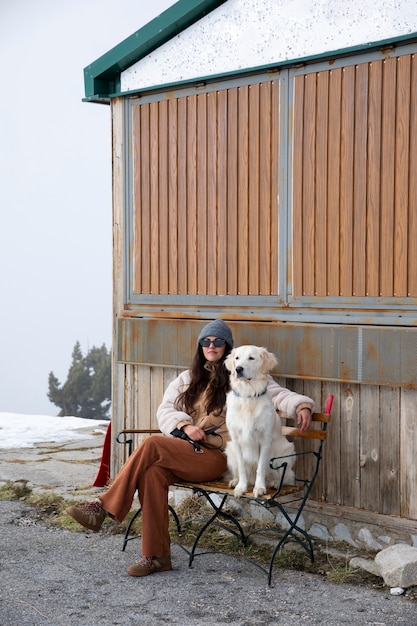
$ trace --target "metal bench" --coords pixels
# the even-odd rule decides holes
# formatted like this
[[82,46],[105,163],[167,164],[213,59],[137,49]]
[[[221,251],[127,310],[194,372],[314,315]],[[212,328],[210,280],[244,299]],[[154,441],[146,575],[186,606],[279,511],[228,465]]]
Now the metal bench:
[[[273,549],[267,569],[257,564],[268,575],[268,585],[271,585],[274,560],[280,549],[291,538],[305,550],[312,562],[314,562],[314,551],[313,540],[307,531],[300,526],[300,518],[317,478],[322,457],[323,445],[327,437],[327,430],[334,396],[330,395],[327,400],[325,411],[321,413],[314,412],[310,429],[304,432],[295,426],[283,425],[283,433],[296,442],[296,480],[294,485],[285,485],[285,461],[279,457],[270,459],[270,468],[282,471],[281,483],[277,489],[270,489],[264,496],[254,497],[251,492],[245,493],[240,499],[254,503],[273,513],[281,513],[288,526],[286,530],[275,524],[261,530],[277,532],[279,536]],[[203,483],[181,482],[174,483],[174,487],[191,490],[193,494],[204,497],[212,513],[202,524],[190,550],[185,549],[189,556],[189,566],[191,566],[195,557],[207,552],[197,552],[197,548],[203,535],[213,524],[217,524],[226,531],[239,538],[245,547],[249,541],[235,513],[225,510],[225,505],[229,498],[234,498],[233,491],[225,480]],[[133,440],[127,436],[134,434],[150,434],[161,433],[157,430],[125,429],[118,433],[117,441],[128,446],[128,452],[131,453],[133,448]],[[132,518],[126,530],[122,547],[124,551],[128,541],[134,538],[130,536],[131,527],[140,512],[140,508]],[[170,511],[174,518],[178,532],[181,533],[181,523],[174,508],[169,506]],[[283,422],[289,421],[280,416]],[[224,525],[224,520],[230,523]]]

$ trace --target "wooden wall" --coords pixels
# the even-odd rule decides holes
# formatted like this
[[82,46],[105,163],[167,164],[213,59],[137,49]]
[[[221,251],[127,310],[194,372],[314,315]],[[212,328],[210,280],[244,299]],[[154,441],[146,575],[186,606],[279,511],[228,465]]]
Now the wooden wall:
[[[286,379],[275,378],[280,384],[300,393],[307,394],[315,400],[319,411],[323,409],[329,392],[335,395],[328,439],[325,445],[324,459],[313,495],[317,501],[417,520],[417,390],[384,387]],[[124,426],[136,428],[157,428],[155,413],[166,385],[181,371],[171,368],[152,368],[144,366],[124,366]],[[124,446],[115,446],[112,466],[119,467],[127,457]],[[135,445],[140,442],[141,436],[136,436]]]
[[[350,307],[362,310],[361,328],[379,333],[373,312],[381,306],[390,308],[381,311],[381,329],[391,331],[390,325],[400,324],[403,337],[416,326],[417,270],[415,263],[417,232],[416,180],[417,152],[417,67],[414,53],[392,55],[382,53],[377,59],[331,64],[324,70],[310,66],[286,71],[284,81],[276,74],[269,79],[192,94],[179,93],[145,98],[119,98],[112,101],[113,142],[114,246],[114,345],[120,320],[137,317],[194,322],[219,316],[227,309],[227,319],[250,325],[254,321],[294,322],[321,328],[320,342],[308,345],[308,358],[325,359],[332,327],[341,326]],[[338,357],[337,380],[300,380],[302,354],[293,361],[294,368],[281,383],[313,397],[321,409],[329,392],[336,396],[323,467],[314,495],[318,501],[399,518],[417,520],[417,411],[414,349],[407,362],[407,382],[400,381],[403,360],[393,360],[389,351],[380,356],[378,340],[370,351],[357,357],[357,345],[346,348],[358,368],[357,378],[348,378],[343,358],[333,345],[331,354]],[[137,363],[121,356],[130,350],[118,351],[113,370],[113,428],[155,426],[155,412],[166,386],[179,370],[160,362]],[[124,460],[124,451],[114,443],[112,461],[113,475]],[[371,377],[362,385],[363,359],[384,378]],[[322,321],[318,298],[331,313]],[[175,299],[175,313],[168,308]],[[212,297],[208,306],[203,297]]]
[[417,273],[414,260],[417,250],[417,94],[417,58],[413,53],[398,57],[378,60],[296,76],[294,80],[293,222],[294,244],[299,253],[293,257],[294,269],[293,283],[295,296],[417,297]]
[[134,272],[133,292],[137,294],[213,294],[217,295],[276,294],[278,282],[277,214],[278,116],[279,82],[271,81],[205,93],[135,105],[132,109]]

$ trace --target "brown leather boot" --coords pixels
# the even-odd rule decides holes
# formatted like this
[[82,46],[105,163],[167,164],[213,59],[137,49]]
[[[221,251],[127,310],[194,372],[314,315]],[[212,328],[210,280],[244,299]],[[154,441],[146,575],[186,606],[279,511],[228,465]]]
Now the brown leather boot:
[[84,503],[78,506],[71,506],[66,511],[71,517],[84,527],[93,531],[97,532],[99,531],[106,516],[106,513],[99,502],[95,501]]
[[154,573],[172,570],[171,560],[171,556],[155,556],[149,557],[143,556],[140,561],[130,566],[127,570],[129,575],[138,577],[143,576],[147,576]]

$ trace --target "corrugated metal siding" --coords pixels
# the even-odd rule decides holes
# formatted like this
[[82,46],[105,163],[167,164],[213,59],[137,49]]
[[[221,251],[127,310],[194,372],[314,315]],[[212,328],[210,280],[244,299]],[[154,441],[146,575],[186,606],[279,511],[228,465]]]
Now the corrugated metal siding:
[[294,99],[293,237],[293,281],[294,295],[330,296],[417,297],[417,274],[415,261],[417,236],[417,116],[415,104],[417,93],[417,61],[415,55],[407,55],[298,76],[294,79]]
[[277,293],[278,277],[278,213],[277,209],[278,133],[278,81],[272,81],[213,92],[132,105],[133,150],[133,217],[134,247],[133,290],[135,294],[221,295],[272,295]]
[[[267,323],[254,321],[249,324],[244,322],[229,322],[233,332],[236,344],[253,344],[266,346],[278,355],[280,362],[277,373],[285,377],[383,385],[417,388],[417,328],[396,328],[348,326],[323,324]],[[129,318],[120,318],[117,324],[114,351],[116,360],[121,363],[131,363],[188,368],[195,350],[195,339],[203,323],[196,320],[176,320]]]

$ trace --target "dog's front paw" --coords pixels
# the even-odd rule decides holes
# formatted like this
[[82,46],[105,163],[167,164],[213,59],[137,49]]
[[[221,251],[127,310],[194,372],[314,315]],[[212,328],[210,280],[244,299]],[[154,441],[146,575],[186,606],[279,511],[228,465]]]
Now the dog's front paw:
[[235,498],[239,498],[245,493],[246,493],[248,488],[246,484],[240,482],[239,481],[234,490],[234,494]]
[[255,486],[253,490],[253,496],[255,497],[259,497],[265,495],[267,491],[265,486]]

